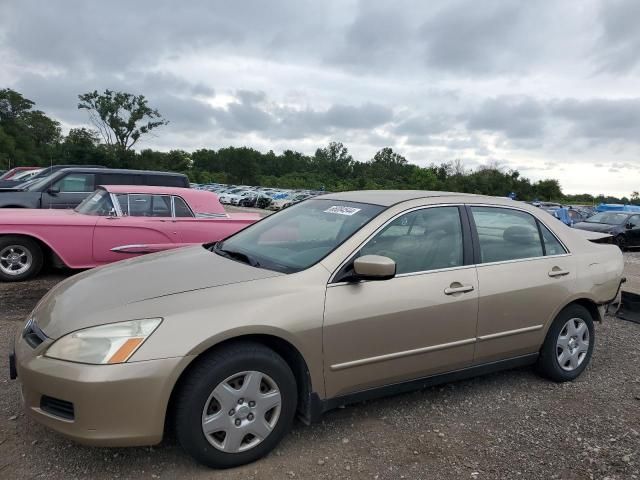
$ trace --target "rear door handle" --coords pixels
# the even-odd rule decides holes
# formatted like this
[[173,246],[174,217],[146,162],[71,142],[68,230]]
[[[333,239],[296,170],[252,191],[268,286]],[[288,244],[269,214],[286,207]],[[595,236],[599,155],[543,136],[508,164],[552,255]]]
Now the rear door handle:
[[555,268],[548,272],[548,276],[551,277],[558,277],[568,275],[570,272],[566,270],[564,270],[557,268]]
[[452,295],[458,293],[462,293],[469,292],[474,290],[474,287],[471,285],[461,285],[463,286],[453,287],[449,287],[444,289],[444,293],[447,295]]

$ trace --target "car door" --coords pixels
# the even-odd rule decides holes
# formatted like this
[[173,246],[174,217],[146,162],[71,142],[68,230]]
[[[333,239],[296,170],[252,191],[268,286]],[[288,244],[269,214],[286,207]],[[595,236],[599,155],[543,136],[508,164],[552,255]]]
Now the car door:
[[66,208],[74,208],[78,205],[91,193],[95,190],[95,175],[91,173],[68,173],[58,179],[54,180],[47,190],[42,193],[42,208],[55,208],[59,209]]
[[479,290],[479,299],[477,341],[474,363],[479,364],[537,352],[543,340],[546,326],[555,312],[570,296],[571,286],[576,277],[573,258],[549,228],[528,212],[514,208],[487,206],[468,206],[474,236]]
[[417,209],[398,216],[383,227],[345,264],[341,271],[347,271],[355,257],[372,254],[390,257],[396,262],[396,276],[389,280],[350,282],[340,281],[340,272],[329,284],[327,290],[323,334],[326,388],[327,396],[332,397],[466,367],[473,361],[478,302],[476,269],[471,263],[470,248],[463,248],[470,232],[464,210],[456,206],[439,206]]
[[629,246],[640,246],[640,215],[634,215],[629,218],[625,227],[629,241]]
[[119,209],[120,216],[101,217],[96,224],[93,240],[93,254],[96,262],[104,263],[116,261],[131,257],[141,253],[145,253],[168,248],[173,244],[179,243],[178,229],[173,221],[171,206],[171,197],[167,195],[129,194],[117,194],[116,199]]

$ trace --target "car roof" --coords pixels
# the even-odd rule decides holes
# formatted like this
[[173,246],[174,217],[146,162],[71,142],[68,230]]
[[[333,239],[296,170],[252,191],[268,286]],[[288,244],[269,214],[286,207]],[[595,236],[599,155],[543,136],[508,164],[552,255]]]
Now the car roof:
[[124,185],[102,185],[98,187],[114,194],[142,194],[173,195],[178,196],[184,199],[195,213],[225,213],[224,209],[220,203],[216,194],[205,190],[198,190],[189,188],[156,186]]
[[464,197],[468,200],[477,203],[483,201],[490,201],[492,203],[504,203],[506,205],[513,205],[513,200],[506,198],[494,197],[470,194],[451,192],[412,190],[364,190],[362,191],[353,191],[325,194],[316,198],[320,199],[349,201],[373,204],[384,206],[390,206],[395,204],[412,200],[433,198],[444,201],[445,197]]
[[60,169],[55,172],[56,174],[70,172],[78,173],[79,172],[96,173],[127,174],[146,175],[173,176],[186,177],[185,174],[177,172],[166,172],[147,170],[118,169],[95,167],[84,167],[81,166],[77,167],[68,167]]

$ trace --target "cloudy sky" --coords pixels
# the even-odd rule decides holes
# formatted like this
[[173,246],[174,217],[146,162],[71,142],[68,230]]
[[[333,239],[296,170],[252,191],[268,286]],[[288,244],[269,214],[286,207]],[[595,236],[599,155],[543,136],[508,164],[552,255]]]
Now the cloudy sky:
[[15,88],[68,128],[88,124],[87,112],[76,110],[78,93],[109,88],[144,94],[171,123],[138,146],[167,150],[246,145],[277,152],[290,148],[309,153],[332,140],[344,142],[357,159],[367,160],[381,147],[390,146],[418,165],[461,159],[468,168],[497,163],[506,168],[516,168],[531,179],[559,178],[565,192],[628,195],[640,187],[640,0],[495,1],[453,0],[334,0],[176,1],[0,0],[0,85]]

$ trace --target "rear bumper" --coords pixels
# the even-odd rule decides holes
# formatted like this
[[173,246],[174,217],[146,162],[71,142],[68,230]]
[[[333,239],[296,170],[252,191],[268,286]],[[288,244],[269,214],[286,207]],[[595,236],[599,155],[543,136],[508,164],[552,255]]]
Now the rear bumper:
[[[21,386],[25,412],[38,422],[82,444],[101,446],[130,446],[155,444],[161,441],[163,436],[167,407],[172,390],[180,374],[190,361],[191,357],[172,358],[112,365],[88,365],[57,360],[44,357],[40,348],[34,350],[19,337],[16,343],[16,369]],[[54,405],[62,404],[71,414],[60,413],[48,406],[51,398]]]

